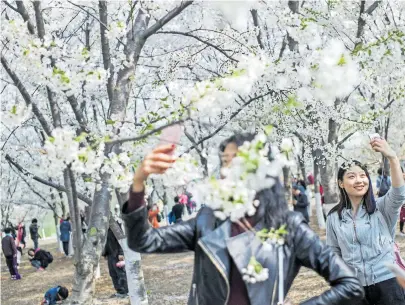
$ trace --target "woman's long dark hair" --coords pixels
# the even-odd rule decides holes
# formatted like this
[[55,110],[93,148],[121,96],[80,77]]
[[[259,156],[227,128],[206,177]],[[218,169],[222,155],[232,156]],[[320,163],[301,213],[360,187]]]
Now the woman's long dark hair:
[[[343,181],[345,172],[351,167],[357,166],[364,170],[369,181],[369,187],[367,192],[362,199],[364,199],[363,204],[365,207],[368,214],[370,215],[374,213],[376,209],[376,202],[374,197],[371,178],[366,166],[358,161],[354,160],[350,163],[343,163],[340,167],[338,173],[338,182]],[[351,202],[347,193],[344,189],[339,186],[340,200],[338,204],[329,212],[328,216],[337,211],[340,221],[342,218],[342,212],[344,208],[348,209],[352,208]]]
[[[275,184],[271,188],[265,189],[259,192],[256,197],[260,201],[260,205],[258,211],[258,217],[264,218],[264,223],[266,228],[270,228],[272,227],[278,229],[282,225],[287,223],[287,216],[289,211],[285,196],[284,189],[280,182],[278,177],[273,177],[275,180]],[[250,133],[246,133],[242,134],[236,134],[222,142],[220,145],[220,152],[223,153],[227,145],[231,143],[235,143],[238,147],[242,146],[246,142],[251,142],[255,137],[255,135]],[[269,160],[273,159],[270,148],[268,155]]]

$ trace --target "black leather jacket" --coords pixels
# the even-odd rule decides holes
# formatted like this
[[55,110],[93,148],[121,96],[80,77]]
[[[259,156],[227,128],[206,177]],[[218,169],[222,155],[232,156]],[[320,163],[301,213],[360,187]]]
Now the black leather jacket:
[[[188,305],[218,305],[227,304],[229,297],[230,286],[229,282],[230,260],[231,255],[239,271],[247,266],[252,255],[260,261],[264,267],[269,269],[269,279],[255,284],[247,284],[247,289],[251,305],[277,304],[277,260],[276,249],[264,248],[261,242],[250,231],[230,238],[231,222],[227,220],[222,222],[215,218],[211,209],[203,207],[195,218],[174,225],[157,228],[152,228],[148,222],[146,208],[142,207],[125,215],[126,206],[124,206],[123,217],[126,227],[128,245],[132,250],[144,253],[163,253],[178,252],[188,250],[195,252],[194,270],[192,286]],[[364,292],[358,280],[344,262],[326,246],[310,228],[300,214],[292,212],[288,215],[287,227],[291,242],[284,246],[284,290],[286,295],[301,266],[313,269],[330,283],[331,289],[302,303],[306,305],[332,304],[348,304],[352,301],[362,299]],[[264,223],[260,221],[254,228],[260,230]]]

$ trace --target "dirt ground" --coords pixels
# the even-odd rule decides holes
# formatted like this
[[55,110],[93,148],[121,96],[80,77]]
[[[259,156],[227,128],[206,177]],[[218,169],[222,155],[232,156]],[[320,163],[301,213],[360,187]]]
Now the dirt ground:
[[[59,284],[71,288],[74,269],[72,259],[64,257],[56,251],[56,243],[49,243],[41,247],[54,253],[54,261],[45,272],[35,272],[34,268],[30,266],[26,255],[24,254],[20,272],[23,276],[22,281],[11,281],[3,257],[1,261],[1,305],[31,305],[39,304],[44,293],[49,288]],[[178,254],[142,255],[142,263],[149,303],[153,305],[186,305],[193,267],[193,253],[187,252]],[[296,304],[320,293],[328,288],[328,284],[313,271],[303,268],[295,280],[288,297]],[[96,281],[96,297],[95,304],[109,304],[114,305],[129,304],[129,300],[118,300],[110,298],[114,291],[108,272],[106,260],[101,259],[101,278]],[[403,254],[405,252],[405,237],[396,236]],[[323,240],[326,233],[316,230]],[[312,219],[314,230],[316,226],[315,219]]]

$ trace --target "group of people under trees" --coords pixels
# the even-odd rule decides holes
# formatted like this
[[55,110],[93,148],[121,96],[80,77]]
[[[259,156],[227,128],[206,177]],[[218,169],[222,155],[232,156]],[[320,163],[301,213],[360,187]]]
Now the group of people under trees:
[[[289,210],[282,185],[277,177],[272,177],[277,181],[272,187],[258,192],[256,196],[260,203],[254,215],[246,217],[246,226],[253,228],[279,228],[284,225],[288,233],[282,247],[284,261],[281,278],[272,273],[265,282],[245,282],[244,270],[252,256],[261,261],[262,268],[277,270],[277,248],[268,248],[255,243],[250,234],[237,222],[231,222],[229,218],[222,220],[214,216],[214,211],[207,207],[202,207],[195,218],[177,222],[172,226],[151,229],[144,197],[145,188],[144,184],[150,174],[162,174],[177,160],[173,155],[175,145],[162,145],[147,154],[135,173],[128,200],[124,205],[122,211],[127,233],[128,245],[132,250],[144,253],[169,253],[190,250],[195,253],[193,278],[188,304],[221,304],[236,305],[277,304],[288,292],[299,270],[303,266],[314,270],[330,284],[330,289],[306,301],[302,304],[404,305],[405,301],[404,290],[396,280],[396,276],[388,267],[389,263],[400,267],[402,262],[395,244],[395,228],[401,206],[405,203],[405,177],[402,173],[400,163],[394,151],[383,138],[374,138],[370,143],[372,149],[387,158],[391,169],[391,186],[386,194],[375,198],[369,172],[366,166],[357,161],[347,162],[339,167],[338,180],[341,201],[330,212],[327,218],[327,232],[326,244],[309,228],[307,211],[308,199],[297,184],[293,188],[296,202],[294,208],[298,213]],[[239,134],[231,137],[220,145],[221,164],[223,168],[229,167],[240,146],[254,138],[253,134]],[[287,300],[282,304],[293,304]],[[278,289],[280,293],[273,293]]]
[[[11,280],[21,280],[22,278],[19,272],[20,258],[23,254],[23,250],[26,246],[25,236],[26,237],[25,227],[22,220],[16,229],[12,226],[7,227],[3,230],[5,235],[2,239],[2,250],[5,257],[6,263],[11,276]],[[39,231],[38,221],[35,217],[31,223],[29,229],[31,239],[33,242],[34,248],[30,248],[27,252],[30,264],[39,272],[44,271],[53,261],[53,256],[49,251],[39,248],[39,238],[41,238]],[[46,292],[41,304],[52,305],[59,301],[64,300],[68,297],[68,288],[61,286],[57,286],[50,289]],[[69,221],[69,216],[65,219],[61,219],[60,230],[60,238],[63,243],[64,253],[68,256],[68,250],[71,228]]]
[[162,220],[165,219],[168,225],[178,223],[182,221],[185,214],[186,209],[189,215],[196,211],[196,202],[192,199],[193,195],[188,192],[184,192],[186,193],[174,197],[174,204],[170,212],[167,203],[164,206],[163,212],[160,211],[158,204],[153,204],[147,207],[148,213],[148,218],[149,222],[153,228],[159,228]]

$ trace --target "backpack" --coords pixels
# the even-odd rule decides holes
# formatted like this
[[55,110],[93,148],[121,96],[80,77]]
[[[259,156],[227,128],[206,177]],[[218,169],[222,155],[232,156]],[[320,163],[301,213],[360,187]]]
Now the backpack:
[[49,264],[53,262],[53,257],[51,253],[47,251],[44,251]]
[[388,182],[388,178],[387,176],[383,176],[381,180],[380,187],[378,194],[379,197],[381,197],[385,195],[389,190],[390,187]]
[[176,218],[174,213],[171,211],[168,215],[169,220],[169,224],[175,223],[176,222]]

